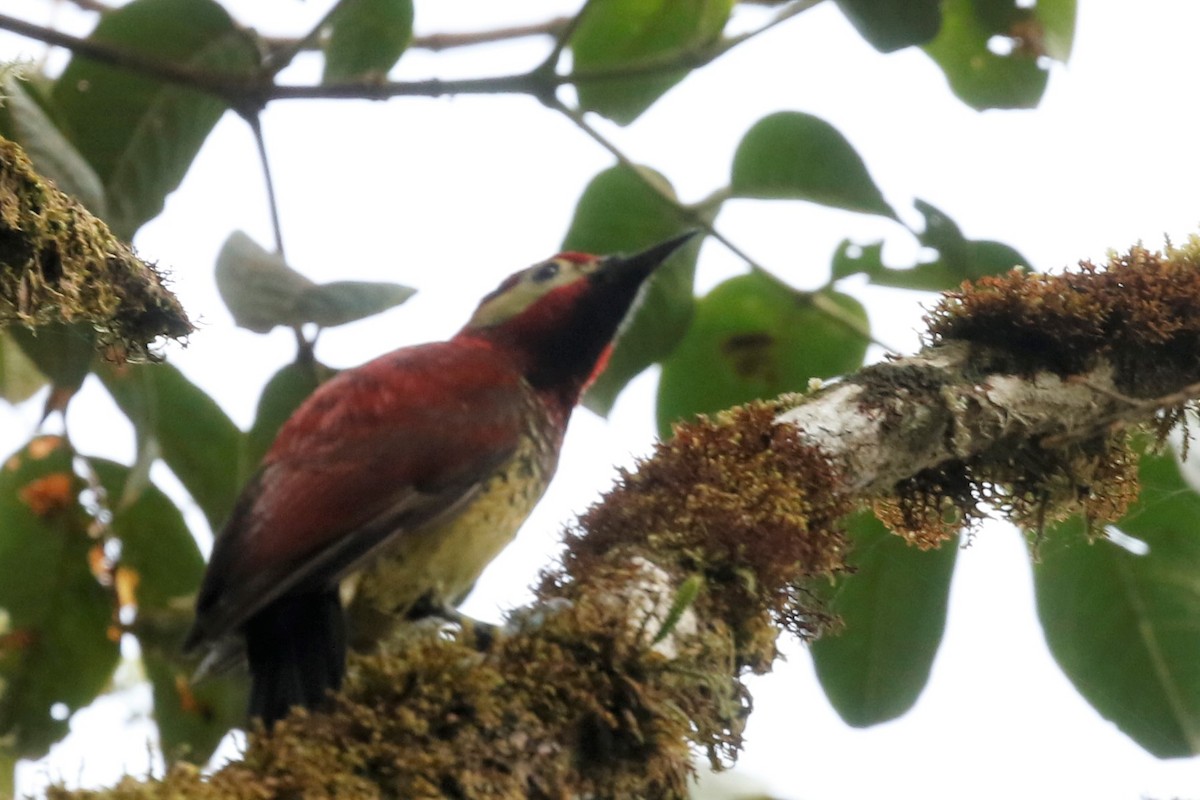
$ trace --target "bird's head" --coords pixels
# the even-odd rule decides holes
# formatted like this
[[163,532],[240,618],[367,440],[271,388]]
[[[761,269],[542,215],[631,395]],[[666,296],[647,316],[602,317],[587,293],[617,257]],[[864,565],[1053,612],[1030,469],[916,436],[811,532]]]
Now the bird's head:
[[513,274],[484,298],[458,337],[485,340],[513,357],[534,389],[558,392],[572,403],[602,365],[614,338],[647,279],[676,250],[694,236],[694,230],[651,247],[632,256],[598,256],[574,252],[565,252]]

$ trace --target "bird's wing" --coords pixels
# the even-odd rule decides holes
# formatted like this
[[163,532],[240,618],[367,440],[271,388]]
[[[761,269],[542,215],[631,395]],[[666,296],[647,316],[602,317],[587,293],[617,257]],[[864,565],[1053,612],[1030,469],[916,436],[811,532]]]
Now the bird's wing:
[[197,620],[188,640],[189,646],[232,633],[250,616],[277,597],[298,587],[328,587],[388,539],[439,520],[469,502],[487,477],[514,452],[527,429],[531,392],[518,375],[491,351],[461,350],[443,343],[403,349],[342,374],[322,386],[290,418],[238,502],[230,520],[216,542],[197,604]]

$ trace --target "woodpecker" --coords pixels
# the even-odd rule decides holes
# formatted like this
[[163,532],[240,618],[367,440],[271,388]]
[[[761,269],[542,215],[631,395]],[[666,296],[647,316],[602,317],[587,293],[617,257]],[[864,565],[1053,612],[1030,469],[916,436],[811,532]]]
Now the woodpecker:
[[[484,298],[466,325],[449,340],[402,348],[343,372],[319,387],[288,419],[243,492],[216,543],[197,598],[195,621],[184,646],[189,651],[205,645],[220,652],[243,649],[251,672],[250,713],[269,727],[297,705],[316,709],[343,680],[348,639],[355,647],[368,643],[398,621],[461,603],[486,565],[503,549],[539,500],[554,473],[568,420],[584,388],[603,368],[616,333],[647,279],[666,258],[693,236],[691,231],[628,257],[563,253],[512,275]],[[347,586],[354,586],[348,606],[342,602]]]

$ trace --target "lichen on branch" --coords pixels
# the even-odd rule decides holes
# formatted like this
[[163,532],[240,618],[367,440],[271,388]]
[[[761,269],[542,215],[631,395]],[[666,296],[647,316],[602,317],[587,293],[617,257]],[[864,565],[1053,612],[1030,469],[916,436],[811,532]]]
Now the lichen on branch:
[[129,246],[115,237],[106,225],[36,172],[22,150],[14,143],[0,137],[0,326],[21,325],[34,328],[51,323],[87,322],[95,328],[106,353],[115,358],[147,358],[152,341],[161,336],[181,339],[193,329],[176,297],[165,287],[162,276],[150,265],[137,258]]

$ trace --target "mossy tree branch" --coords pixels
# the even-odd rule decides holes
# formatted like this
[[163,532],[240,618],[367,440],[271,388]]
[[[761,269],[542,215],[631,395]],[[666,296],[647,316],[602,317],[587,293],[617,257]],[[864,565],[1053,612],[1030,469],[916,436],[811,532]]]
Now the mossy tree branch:
[[347,689],[327,713],[296,713],[269,735],[252,732],[245,759],[204,778],[194,767],[175,767],[161,782],[128,780],[107,793],[52,791],[51,797],[444,796],[458,797],[685,796],[692,747],[703,749],[718,764],[736,757],[750,701],[741,676],[771,669],[778,634],[816,635],[828,618],[808,590],[811,581],[843,570],[848,546],[838,522],[850,509],[872,502],[916,545],[934,545],[977,517],[984,499],[1024,526],[1081,510],[1094,521],[1114,519],[1137,492],[1127,431],[1136,425],[1166,433],[1200,394],[1200,244],[1199,240],[1159,255],[1137,247],[1100,269],[1090,264],[1060,277],[1013,272],[952,293],[931,313],[928,346],[915,356],[879,364],[807,396],[787,396],[681,426],[568,531],[563,561],[544,575],[534,604],[513,614],[505,631],[479,651],[469,630],[450,636],[411,631],[380,654],[356,659]]
[[150,344],[158,337],[183,338],[193,329],[177,299],[164,285],[162,276],[150,265],[137,258],[129,246],[115,237],[106,225],[36,172],[22,150],[15,144],[0,137],[0,326],[19,325],[34,328],[51,323],[86,322],[95,328],[110,357],[148,357]]

